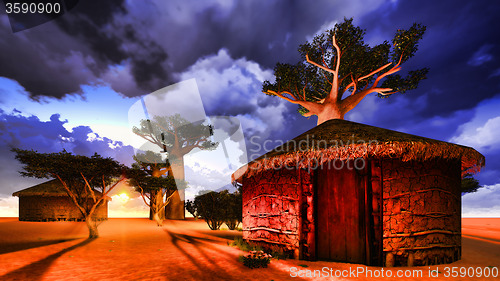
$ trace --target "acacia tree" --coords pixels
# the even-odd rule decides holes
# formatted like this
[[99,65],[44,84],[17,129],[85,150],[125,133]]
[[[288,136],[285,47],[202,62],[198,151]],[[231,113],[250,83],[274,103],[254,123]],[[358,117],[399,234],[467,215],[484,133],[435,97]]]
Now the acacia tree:
[[416,88],[421,80],[426,78],[427,68],[409,71],[405,77],[395,73],[400,71],[403,64],[417,52],[418,43],[425,31],[426,27],[419,24],[414,24],[407,30],[398,29],[392,41],[392,45],[387,41],[373,47],[364,42],[365,31],[353,25],[351,18],[316,36],[311,41],[301,45],[298,50],[302,59],[296,64],[277,63],[274,69],[275,82],[263,81],[263,92],[268,95],[277,96],[290,102],[299,105],[299,112],[306,117],[318,115],[318,125],[330,119],[343,119],[346,113],[353,109],[364,98],[371,93],[376,93],[381,97],[387,97],[398,92],[402,93]]
[[47,178],[54,178],[59,180],[63,186],[66,192],[83,216],[89,231],[89,238],[94,238],[98,237],[97,222],[92,217],[96,209],[100,204],[104,204],[108,197],[109,192],[119,183],[125,180],[124,174],[127,168],[111,158],[104,158],[96,153],[90,157],[79,155],[74,155],[64,150],[57,153],[39,153],[33,150],[24,150],[15,148],[11,150],[16,154],[15,158],[23,164],[23,171],[19,172],[24,177]]
[[[212,127],[198,123],[193,123],[188,121],[179,114],[170,116],[156,116],[151,120],[140,120],[140,127],[133,127],[133,133],[158,146],[162,151],[167,153],[170,168],[168,169],[169,173],[178,181],[185,181],[183,157],[194,149],[197,148],[204,150],[216,149],[217,144],[210,141]],[[177,188],[172,194],[168,194],[171,203],[166,206],[166,214],[169,219],[185,219],[184,202],[184,189]]]
[[[162,226],[163,220],[165,216],[164,208],[169,204],[174,194],[174,191],[178,188],[172,175],[166,175],[169,168],[168,162],[164,161],[159,153],[148,151],[134,156],[136,163],[133,164],[127,175],[130,184],[136,188],[136,191],[140,192],[144,202],[150,209],[152,216],[149,218],[156,221],[158,226]],[[178,183],[186,185],[183,181],[178,181]]]

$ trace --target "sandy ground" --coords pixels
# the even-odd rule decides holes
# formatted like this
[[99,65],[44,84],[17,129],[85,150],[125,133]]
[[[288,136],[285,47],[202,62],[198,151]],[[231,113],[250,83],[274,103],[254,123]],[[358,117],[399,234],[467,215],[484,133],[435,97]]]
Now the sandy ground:
[[[500,219],[463,219],[463,255],[461,260],[451,264],[430,267],[398,268],[390,269],[393,277],[387,277],[387,268],[381,273],[381,268],[323,261],[313,262],[293,260],[273,260],[267,269],[248,269],[238,261],[238,256],[244,254],[239,249],[227,246],[227,242],[242,234],[235,231],[210,231],[204,221],[166,221],[163,227],[157,227],[154,222],[144,219],[112,219],[99,225],[100,237],[94,240],[86,240],[87,230],[84,223],[68,222],[20,222],[15,218],[0,218],[0,280],[499,280],[500,277],[446,278],[446,267],[468,267],[500,267]],[[397,270],[407,274],[413,273],[405,270],[418,270],[412,274],[421,274],[421,277],[396,277]],[[372,270],[372,274],[381,274],[385,277],[370,277],[363,273],[355,274],[359,271]],[[438,269],[432,272],[440,277],[429,277],[429,271]],[[343,273],[346,278],[331,277]],[[316,277],[307,277],[308,274],[316,273]],[[300,278],[298,270],[304,270],[299,273],[305,276]]]

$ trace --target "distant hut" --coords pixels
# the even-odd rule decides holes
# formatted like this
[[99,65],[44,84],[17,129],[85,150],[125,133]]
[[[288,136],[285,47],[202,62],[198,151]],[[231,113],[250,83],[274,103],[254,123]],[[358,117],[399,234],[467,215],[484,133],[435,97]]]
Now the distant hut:
[[[13,193],[13,196],[19,197],[19,221],[84,221],[83,215],[75,205],[59,180],[54,179]],[[97,208],[94,214],[94,220],[107,220],[108,216],[108,208],[107,204],[110,198],[106,199]],[[88,201],[94,200],[89,196]]]
[[410,266],[448,263],[461,259],[461,174],[478,172],[485,162],[484,156],[472,148],[338,119],[325,122],[242,167],[232,175],[233,180],[242,185],[243,207],[243,238],[266,247],[272,247],[287,251],[297,258],[309,260],[327,260],[383,266]]

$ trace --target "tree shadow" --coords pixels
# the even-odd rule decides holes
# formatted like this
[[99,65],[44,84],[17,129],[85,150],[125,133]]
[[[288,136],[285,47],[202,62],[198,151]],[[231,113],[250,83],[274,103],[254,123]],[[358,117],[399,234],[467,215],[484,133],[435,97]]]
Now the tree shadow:
[[206,230],[202,231],[196,231],[201,234],[206,235],[212,236],[225,239],[231,240],[231,241],[235,239],[236,238],[241,238],[242,236],[242,232],[234,230]]
[[[246,270],[252,270],[245,267],[242,263],[238,261],[237,255],[232,254],[212,245],[212,243],[222,245],[220,240],[194,236],[180,233],[176,233],[164,228],[164,230],[171,238],[171,242],[179,251],[183,255],[188,258],[198,271],[195,272],[191,271],[192,276],[183,275],[183,278],[193,277],[192,278],[201,280],[210,275],[210,280],[234,280],[244,275]],[[186,251],[182,246],[181,243],[187,243],[192,245],[196,251],[190,252]],[[289,277],[287,274],[278,270],[276,273],[276,280],[280,280],[280,276]],[[227,259],[216,258],[209,252],[214,252],[225,255]],[[228,265],[232,265],[237,270],[234,272],[227,271]],[[202,262],[200,258],[204,258],[207,262]],[[301,280],[301,278],[296,278],[297,280]],[[224,267],[220,267],[223,263]]]
[[26,242],[14,243],[0,244],[0,254],[4,254],[19,251],[26,250],[34,248],[46,246],[56,244],[70,241],[78,239],[79,238],[74,238],[70,239],[63,239],[45,240]]
[[95,239],[89,238],[81,242],[72,246],[68,247],[41,260],[32,263],[12,271],[0,276],[0,280],[41,280],[48,269],[53,262],[66,253],[80,247],[87,245]]
[[[215,277],[219,280],[233,280],[217,263],[214,259],[206,250],[208,249],[219,252],[221,251],[208,243],[221,243],[217,240],[208,238],[196,237],[189,235],[172,232],[165,228],[165,232],[171,237],[171,242],[179,251],[181,253],[188,258],[197,269],[197,276],[193,276],[193,278],[202,278],[207,275]],[[192,244],[197,251],[191,254],[180,245],[182,242]],[[237,260],[227,253],[225,253],[236,266],[240,266]],[[202,257],[209,263],[204,263],[200,262],[200,257]]]

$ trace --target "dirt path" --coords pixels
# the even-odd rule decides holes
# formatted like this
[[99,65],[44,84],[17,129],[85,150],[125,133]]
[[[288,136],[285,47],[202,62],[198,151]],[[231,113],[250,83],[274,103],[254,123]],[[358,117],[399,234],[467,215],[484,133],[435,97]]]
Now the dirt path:
[[[313,262],[290,260],[280,261],[274,259],[268,269],[247,269],[237,259],[242,252],[237,249],[227,246],[227,242],[242,234],[235,231],[210,231],[203,221],[166,221],[163,227],[157,227],[154,222],[144,219],[111,219],[99,226],[100,238],[93,240],[86,240],[87,230],[83,223],[66,222],[46,223],[20,222],[15,219],[0,218],[0,280],[374,280],[453,280],[453,278],[428,278],[428,267],[411,268],[422,270],[424,276],[417,278],[410,277],[396,278],[367,278],[363,275],[350,278],[325,278],[324,270],[376,270],[381,268],[323,261]],[[448,266],[500,266],[500,244],[495,243],[499,232],[494,233],[496,227],[488,227],[488,237],[482,237],[477,228],[484,227],[484,223],[479,226],[464,225],[464,236],[468,235],[472,238],[463,238],[463,259]],[[293,278],[289,275],[298,276],[298,270],[308,270],[317,274],[323,272],[323,277],[315,277]],[[476,278],[473,280],[496,280],[493,278]],[[410,268],[397,268],[405,270]],[[300,273],[306,275],[306,271]]]

